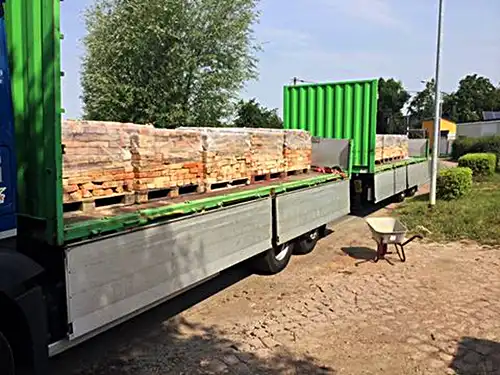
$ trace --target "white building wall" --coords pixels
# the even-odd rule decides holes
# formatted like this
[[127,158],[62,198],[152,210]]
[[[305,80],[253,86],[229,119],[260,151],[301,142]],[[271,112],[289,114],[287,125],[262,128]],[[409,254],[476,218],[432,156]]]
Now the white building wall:
[[500,121],[489,121],[485,122],[481,122],[467,123],[457,124],[457,136],[478,137],[488,136],[495,135],[500,135]]

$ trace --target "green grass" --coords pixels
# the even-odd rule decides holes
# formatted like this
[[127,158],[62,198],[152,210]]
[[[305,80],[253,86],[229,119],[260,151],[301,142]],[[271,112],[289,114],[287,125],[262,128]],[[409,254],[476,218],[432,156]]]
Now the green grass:
[[396,210],[396,214],[412,232],[423,232],[419,226],[423,226],[431,232],[427,237],[437,241],[453,241],[465,239],[473,240],[483,244],[500,245],[500,174],[496,174],[488,178],[474,182],[471,193],[457,200],[449,201],[438,200],[435,207],[430,211],[428,207],[428,194],[410,199]]

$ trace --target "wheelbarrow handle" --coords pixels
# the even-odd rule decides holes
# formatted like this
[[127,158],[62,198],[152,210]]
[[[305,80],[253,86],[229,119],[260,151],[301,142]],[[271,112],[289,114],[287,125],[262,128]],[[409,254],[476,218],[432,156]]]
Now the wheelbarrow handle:
[[423,239],[423,236],[419,234],[417,234],[413,236],[402,244],[401,245],[401,246],[405,246],[409,243],[413,241],[413,240],[418,238],[419,239]]

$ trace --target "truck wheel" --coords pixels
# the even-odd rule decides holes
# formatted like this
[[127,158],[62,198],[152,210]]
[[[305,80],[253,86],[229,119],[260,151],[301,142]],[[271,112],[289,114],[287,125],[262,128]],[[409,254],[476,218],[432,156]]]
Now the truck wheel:
[[12,350],[10,345],[4,335],[0,331],[0,374],[10,375],[14,375],[14,360]]
[[400,203],[404,202],[406,196],[405,192],[401,192],[397,194],[396,194],[394,198],[395,202]]
[[294,242],[290,242],[283,244],[279,245],[274,248],[267,251],[255,259],[253,266],[257,271],[267,274],[276,274],[282,271],[288,264],[292,255],[294,246]]
[[415,196],[416,192],[417,194],[418,189],[417,187],[413,187],[409,189],[408,189],[406,193],[407,198],[408,197],[412,197]]
[[311,253],[314,249],[323,232],[322,228],[318,228],[301,237],[297,242],[294,248],[294,254],[301,255]]

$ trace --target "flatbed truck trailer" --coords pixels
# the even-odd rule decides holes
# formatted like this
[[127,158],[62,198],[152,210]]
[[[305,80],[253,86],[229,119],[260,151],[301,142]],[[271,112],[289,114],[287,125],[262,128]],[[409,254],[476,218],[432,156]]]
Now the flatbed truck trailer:
[[[60,0],[36,0],[28,1],[0,0],[0,140],[2,176],[0,183],[3,193],[0,205],[0,230],[17,230],[17,237],[0,240],[0,375],[28,374],[48,375],[49,358],[176,296],[234,265],[246,261],[256,269],[271,274],[283,271],[293,253],[311,252],[328,223],[349,214],[351,201],[354,169],[356,143],[348,137],[318,137],[313,145],[313,158],[318,165],[339,167],[345,174],[312,172],[275,181],[263,182],[218,194],[193,195],[175,199],[154,201],[131,207],[117,207],[97,217],[64,213],[62,198],[61,89],[60,28]],[[375,176],[369,184],[387,187],[386,193],[375,192],[373,201],[400,190],[408,191],[426,182],[425,167],[420,178],[409,172],[414,165],[425,165],[413,158],[404,163],[404,177],[393,168],[381,171],[378,185]]]

